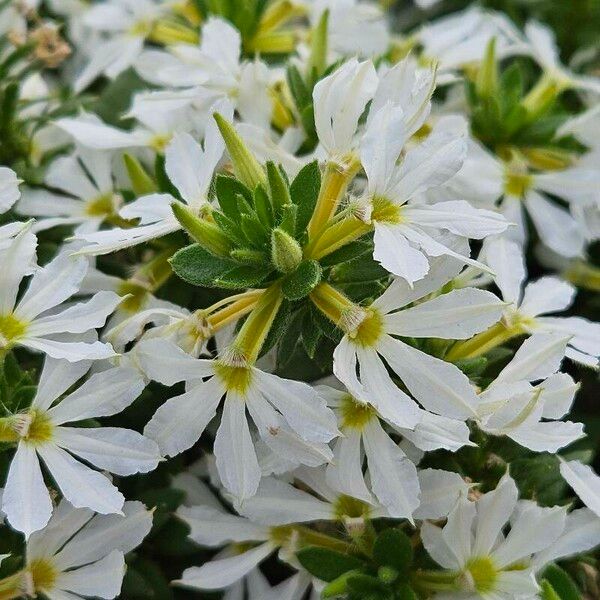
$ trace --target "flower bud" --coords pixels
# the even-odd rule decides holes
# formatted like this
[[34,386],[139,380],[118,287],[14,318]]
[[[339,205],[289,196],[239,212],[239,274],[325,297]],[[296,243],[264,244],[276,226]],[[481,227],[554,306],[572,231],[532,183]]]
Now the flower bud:
[[290,273],[294,271],[302,261],[302,249],[296,240],[282,229],[277,228],[272,231],[271,240],[271,257],[273,264],[278,271],[282,273]]

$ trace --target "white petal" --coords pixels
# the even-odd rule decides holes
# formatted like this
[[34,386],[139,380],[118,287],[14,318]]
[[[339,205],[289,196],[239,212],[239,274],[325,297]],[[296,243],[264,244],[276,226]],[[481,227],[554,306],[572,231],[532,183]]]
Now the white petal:
[[566,518],[565,530],[557,540],[549,547],[536,554],[534,558],[534,564],[537,570],[557,559],[563,559],[592,549],[600,544],[600,517],[592,511],[586,508],[582,508],[569,513]]
[[373,419],[365,426],[363,438],[373,492],[381,503],[386,507],[391,517],[400,518],[406,518],[412,521],[412,514],[419,505],[419,498],[420,490],[416,467],[384,431],[378,421]]
[[210,375],[214,374],[214,369],[211,361],[195,359],[171,341],[160,339],[142,340],[137,346],[137,356],[141,367],[148,377],[162,384],[171,386],[180,381],[192,381],[196,379],[201,379]]
[[[402,279],[395,279],[385,292],[371,305],[386,314],[393,310],[401,308],[429,294],[438,290],[460,273],[464,267],[464,261],[444,254],[429,259],[429,269],[427,276],[411,285]],[[439,238],[447,247],[457,254],[467,256],[470,252],[468,240],[448,233],[442,233]]]
[[178,507],[176,514],[181,519],[190,527],[190,538],[198,544],[205,546],[221,546],[227,543],[236,542],[246,542],[266,540],[269,535],[269,529],[243,517],[227,513],[222,510],[207,506],[200,506],[184,507]]
[[[540,317],[536,319],[536,325],[543,330],[557,332],[560,334],[569,334],[573,336],[569,341],[569,345],[583,353],[596,357],[600,354],[600,324],[581,317]],[[568,350],[566,356],[570,356]]]
[[26,539],[33,532],[43,528],[48,522],[52,513],[52,505],[49,494],[44,482],[35,448],[29,444],[19,443],[17,449],[10,466],[2,499],[2,510],[13,528],[24,533]]
[[213,418],[224,392],[224,390],[216,378],[212,378],[209,382],[196,384],[184,394],[170,398],[159,408],[144,429],[144,435],[153,440],[157,443],[162,454],[166,456],[174,456],[193,446],[199,439],[208,424]]
[[525,204],[542,241],[545,245],[559,254],[570,258],[580,256],[583,251],[585,242],[583,234],[577,222],[568,211],[547,200],[542,195],[530,190],[525,197]]
[[534,553],[546,548],[558,538],[564,529],[565,525],[566,509],[562,507],[543,508],[529,502],[519,513],[516,519],[511,525],[511,530],[506,539],[492,554],[493,561],[500,567],[505,567],[520,561]]
[[6,212],[16,201],[20,197],[20,192],[18,188],[19,181],[14,171],[6,167],[0,167],[0,214]]
[[27,338],[21,342],[25,347],[42,352],[53,358],[67,360],[71,362],[76,362],[84,360],[99,360],[114,357],[115,353],[111,346],[98,341],[92,343],[78,342],[67,342],[45,338],[39,338],[34,337]]
[[180,580],[173,582],[186,587],[208,590],[221,589],[231,585],[246,575],[276,549],[271,543],[265,543],[241,554],[231,557],[213,560],[200,567],[192,567],[185,570]]
[[313,99],[315,114],[315,124],[319,140],[330,155],[343,154],[351,149],[351,143],[358,124],[359,119],[364,110],[366,105],[375,93],[378,79],[372,61],[365,61],[360,63],[355,59],[350,59],[331,74],[319,81],[313,89]]
[[373,258],[383,266],[388,271],[404,279],[411,284],[425,276],[429,269],[429,263],[427,257],[417,249],[411,246],[401,230],[393,225],[384,223],[376,223],[375,226]]
[[250,433],[245,411],[245,404],[242,398],[229,391],[225,400],[221,423],[217,432],[214,444],[214,451],[218,471],[223,484],[232,495],[241,502],[256,493],[261,476],[260,470]]
[[130,368],[116,367],[92,375],[85,383],[55,406],[47,412],[55,425],[90,418],[113,415],[120,412],[129,405],[140,395],[144,388],[144,383],[138,371]]
[[456,366],[422,352],[388,336],[380,349],[389,364],[402,380],[409,390],[426,409],[444,416],[465,419],[474,416],[477,399],[468,379]]
[[238,508],[239,512],[253,521],[262,524],[272,526],[282,525],[299,522],[308,522],[322,520],[329,520],[333,518],[332,506],[328,503],[318,499],[306,492],[295,488],[290,484],[271,477],[262,479],[256,495],[244,501]]
[[472,531],[473,523],[476,516],[476,504],[463,496],[460,499],[448,516],[447,522],[442,531],[442,538],[450,549],[461,567],[463,567],[472,555],[473,536]]
[[134,132],[125,131],[105,124],[101,122],[94,122],[84,118],[64,118],[56,121],[56,125],[71,135],[78,142],[87,147],[97,149],[108,150],[112,149],[132,147],[141,145],[141,138]]
[[528,315],[535,316],[562,311],[569,307],[573,301],[576,293],[576,288],[568,283],[556,277],[546,276],[528,284],[525,288],[522,302],[519,310]]
[[546,452],[555,453],[560,449],[569,445],[584,436],[583,424],[579,423],[556,421],[551,422],[539,422],[534,425],[518,428],[508,434],[513,440],[525,447],[537,452]]
[[467,339],[488,328],[500,319],[504,309],[504,305],[495,295],[490,292],[473,288],[464,288],[447,293],[413,307],[386,316],[385,320],[387,333],[408,337],[433,337],[445,339]]
[[389,101],[374,113],[372,107],[370,112],[367,126],[360,143],[360,155],[362,164],[367,176],[369,192],[373,195],[385,195],[388,184],[396,167],[397,161],[408,134],[407,128],[404,122],[404,112],[401,106],[398,106]]
[[579,388],[579,384],[576,384],[570,375],[563,373],[556,373],[541,383],[538,387],[542,390],[541,399],[544,402],[543,417],[547,419],[560,419],[570,411],[576,393]]
[[373,499],[365,483],[363,472],[363,457],[361,445],[361,431],[345,428],[344,436],[337,439],[334,446],[334,459],[327,467],[326,473],[327,483],[334,489],[347,495],[372,504]]
[[358,348],[362,382],[366,393],[362,401],[369,402],[375,406],[382,417],[396,426],[411,429],[421,420],[421,412],[415,401],[405,394],[392,380],[382,361],[373,349]]
[[483,254],[484,253],[485,261],[495,273],[494,280],[500,291],[504,300],[507,302],[518,304],[521,294],[521,287],[526,277],[524,260],[522,248],[518,244],[504,236],[498,236],[485,241]]
[[493,385],[502,382],[535,381],[548,377],[559,370],[569,338],[561,335],[552,333],[542,334],[533,335],[524,341],[506,367],[500,372]]
[[428,522],[423,522],[421,529],[421,538],[425,548],[433,560],[446,569],[451,569],[455,570],[461,567],[450,545],[446,541],[443,536],[441,528]]
[[[118,305],[122,302],[123,298],[110,291],[100,291],[86,302],[81,302],[53,315],[38,317],[29,328],[30,335],[37,337],[66,332],[75,333],[83,333],[96,328],[102,327],[109,315],[113,313]],[[20,314],[21,306],[17,309]]]
[[425,469],[418,472],[421,493],[419,506],[412,516],[417,519],[438,519],[446,517],[457,501],[461,494],[467,494],[469,486],[458,473],[435,469]]
[[467,146],[464,138],[447,132],[436,132],[429,136],[425,141],[408,152],[401,166],[400,172],[396,179],[395,189],[392,193],[396,197],[406,200],[427,189],[439,186],[447,181],[460,170],[466,156]]
[[325,400],[321,398],[313,388],[305,383],[285,379],[254,369],[253,376],[259,389],[269,402],[275,406],[282,414],[291,427],[305,440],[317,442],[328,442],[338,434],[336,418],[333,412],[327,406]]
[[31,405],[41,411],[46,411],[57,398],[58,398],[77,381],[86,374],[93,361],[85,360],[73,363],[63,360],[58,360],[50,357],[46,357],[40,377],[35,397]]
[[477,522],[475,534],[475,539],[472,552],[476,556],[487,556],[495,545],[504,527],[515,509],[518,498],[518,490],[514,480],[506,474],[501,480],[495,489],[481,496],[476,502],[477,512]]
[[421,420],[412,431],[404,429],[400,431],[404,438],[408,440],[418,448],[424,451],[431,451],[443,448],[455,452],[462,447],[466,445],[475,445],[469,440],[470,432],[468,425],[461,420],[447,418],[427,411],[423,411]]
[[60,551],[54,558],[58,567],[63,570],[93,562],[102,558],[110,551],[117,550],[125,554],[139,546],[152,527],[153,517],[152,512],[147,510],[141,502],[135,501],[129,501],[124,503],[123,510],[124,516],[118,515],[95,515]]
[[101,514],[120,513],[124,503],[124,497],[105,476],[77,461],[66,452],[56,446],[47,445],[37,449],[65,498],[75,507],[88,507]]
[[21,280],[25,275],[31,273],[30,267],[35,255],[37,243],[37,238],[29,231],[29,227],[24,227],[14,238],[11,242],[8,248],[4,249],[0,255],[2,266],[0,270],[0,314],[5,314],[9,312],[13,309]]
[[100,469],[123,476],[152,471],[157,467],[161,457],[156,443],[133,430],[111,427],[88,428],[56,427],[54,437],[56,444]]
[[445,229],[455,234],[474,239],[481,239],[487,236],[494,235],[504,232],[509,225],[508,221],[499,213],[487,210],[475,208],[465,201],[440,202],[430,205],[411,205],[404,208],[401,215],[411,222],[421,226]]
[[124,554],[115,549],[104,558],[92,564],[70,571],[60,573],[57,577],[55,584],[57,588],[86,596],[92,596],[107,599],[113,599],[119,595],[125,570]]
[[562,476],[581,499],[587,507],[600,517],[600,476],[597,475],[590,466],[584,464],[579,461],[565,461],[561,458],[560,471]]

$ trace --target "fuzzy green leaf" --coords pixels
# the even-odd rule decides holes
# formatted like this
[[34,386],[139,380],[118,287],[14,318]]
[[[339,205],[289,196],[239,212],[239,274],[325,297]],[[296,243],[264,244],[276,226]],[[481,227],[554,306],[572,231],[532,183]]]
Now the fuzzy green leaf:
[[242,289],[255,286],[263,280],[268,274],[265,270],[246,265],[241,265],[232,260],[214,256],[199,245],[195,244],[178,251],[170,260],[174,272],[182,279],[193,285],[207,287],[230,289]]
[[299,236],[306,228],[315,208],[321,184],[321,175],[318,163],[316,160],[304,167],[297,175],[290,187],[290,194],[292,202],[298,207],[296,218],[296,232]]
[[322,270],[320,266],[316,261],[310,260],[301,263],[294,272],[285,279],[282,285],[282,291],[285,297],[290,300],[299,300],[306,297],[318,284],[321,280]]
[[297,553],[297,557],[304,568],[310,573],[322,581],[331,582],[349,571],[359,569],[365,565],[361,560],[355,557],[322,547],[311,546],[302,549]]

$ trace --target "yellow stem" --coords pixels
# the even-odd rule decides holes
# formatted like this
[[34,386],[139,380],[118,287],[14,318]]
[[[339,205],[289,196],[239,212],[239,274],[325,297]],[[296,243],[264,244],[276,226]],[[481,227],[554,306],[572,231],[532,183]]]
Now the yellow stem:
[[229,323],[234,322],[238,320],[253,310],[264,290],[255,290],[253,295],[240,295],[239,299],[233,302],[224,308],[212,314],[208,315],[206,319],[210,326],[212,331],[215,331],[222,328]]
[[445,356],[445,359],[453,362],[458,360],[475,358],[484,354],[503,343],[522,333],[521,327],[515,326],[507,326],[504,322],[500,321],[492,327],[468,340],[456,343]]
[[333,216],[348,186],[360,168],[360,163],[355,157],[351,157],[347,164],[341,164],[331,161],[326,166],[315,208],[308,226],[309,239],[315,238],[326,225]]
[[313,242],[309,243],[305,250],[305,257],[318,260],[332,253],[345,245],[352,242],[366,234],[372,229],[372,226],[353,216],[348,216],[342,220],[334,223],[327,227]]
[[232,345],[233,349],[234,348],[242,354],[249,365],[252,365],[257,359],[261,349],[273,323],[283,299],[280,282],[278,281],[265,290],[256,303],[249,316],[242,326]]

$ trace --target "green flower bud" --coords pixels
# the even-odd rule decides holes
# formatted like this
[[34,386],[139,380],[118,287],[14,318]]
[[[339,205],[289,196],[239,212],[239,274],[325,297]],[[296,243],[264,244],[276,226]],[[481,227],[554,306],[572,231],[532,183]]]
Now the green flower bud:
[[278,228],[272,231],[271,240],[271,259],[273,264],[278,271],[282,273],[290,273],[294,271],[302,261],[302,249],[296,240],[282,229]]

